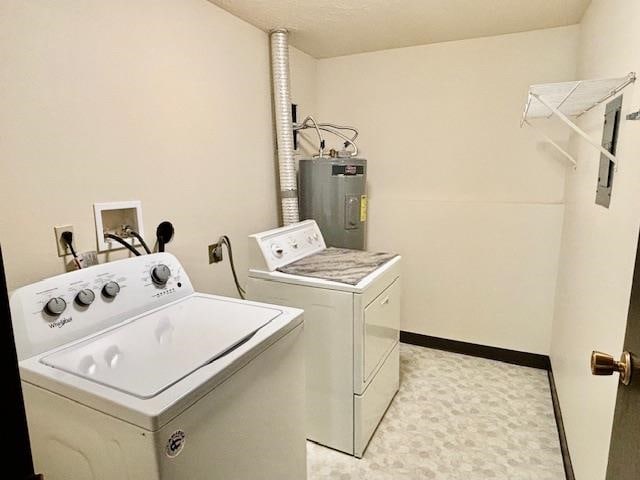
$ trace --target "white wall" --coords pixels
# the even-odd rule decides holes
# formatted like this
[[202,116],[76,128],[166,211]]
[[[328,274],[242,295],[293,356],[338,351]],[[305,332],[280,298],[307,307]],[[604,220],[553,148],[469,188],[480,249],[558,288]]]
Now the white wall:
[[[572,145],[579,161],[578,171],[569,170],[566,187],[566,203],[551,356],[574,468],[577,480],[603,480],[605,475],[617,382],[615,377],[591,377],[589,369],[589,354],[595,349],[618,355],[622,351],[640,218],[640,122],[623,121],[619,138],[618,155],[620,160],[614,183],[610,209],[606,209],[594,204],[599,159],[598,152],[580,139],[573,139]],[[637,26],[640,21],[640,3],[635,1],[621,1],[594,0],[584,16],[581,26],[578,72],[580,78],[622,77],[631,71],[640,71],[640,55]],[[581,126],[594,138],[601,139],[604,107],[600,107],[580,120]],[[623,116],[639,108],[638,86],[624,90]]]
[[299,112],[302,116],[314,114],[317,108],[317,65],[318,61],[313,57],[295,48],[290,46],[289,51],[291,90],[292,103],[299,104]]
[[[290,67],[291,95],[292,103],[298,104],[298,122],[302,122],[307,115],[313,116],[317,114],[317,73],[318,61],[313,57],[293,47],[290,47]],[[298,148],[296,152],[296,158],[307,157],[316,153],[317,149],[316,135],[309,130],[299,132],[298,139]]]
[[[0,198],[0,238],[6,259],[9,284],[12,288],[64,271],[62,260],[57,258],[53,225],[73,223],[79,250],[95,249],[96,242],[92,208],[94,202],[141,199],[148,239],[152,241],[157,223],[169,219],[176,227],[176,240],[167,247],[184,262],[198,289],[235,295],[228,264],[207,265],[207,245],[226,232],[235,243],[238,272],[246,277],[246,235],[277,226],[277,212],[268,35],[203,0],[141,0],[28,2],[9,0],[0,2]],[[298,95],[307,95],[302,87],[295,90]],[[121,251],[110,258],[126,256]]]
[[[518,128],[528,84],[574,79],[578,26],[539,31],[414,47],[320,60],[318,68],[318,107],[321,120],[353,124],[360,128],[362,153],[369,161],[370,219],[368,241],[370,249],[397,251],[404,256],[404,296],[403,329],[435,336],[538,353],[549,353],[550,337],[563,207],[565,162],[543,148],[532,130]],[[565,130],[557,130],[556,138],[566,138]]]

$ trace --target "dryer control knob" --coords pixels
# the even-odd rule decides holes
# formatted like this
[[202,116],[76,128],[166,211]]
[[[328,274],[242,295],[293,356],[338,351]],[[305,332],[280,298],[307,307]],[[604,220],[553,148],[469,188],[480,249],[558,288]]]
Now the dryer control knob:
[[106,297],[112,299],[116,297],[119,293],[120,291],[120,287],[118,283],[114,281],[109,281],[103,286],[102,290],[102,294]]
[[46,304],[44,308],[45,313],[51,316],[58,316],[64,312],[67,306],[66,301],[61,297],[56,297],[49,300]]
[[165,264],[161,264],[154,267],[151,272],[151,278],[154,284],[160,286],[164,286],[168,281],[171,275],[171,271],[168,266],[164,265]]
[[283,256],[284,252],[283,248],[280,246],[276,244],[273,244],[271,248],[272,252],[277,258],[281,258]]
[[78,305],[86,307],[90,305],[94,302],[95,298],[95,293],[90,289],[83,289],[76,294],[75,300]]

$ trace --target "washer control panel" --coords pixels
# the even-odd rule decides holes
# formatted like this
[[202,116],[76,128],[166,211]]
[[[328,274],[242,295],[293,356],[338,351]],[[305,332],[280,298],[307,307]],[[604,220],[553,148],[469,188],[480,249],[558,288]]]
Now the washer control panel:
[[193,293],[193,287],[177,258],[167,253],[157,253],[99,265],[53,277],[14,291],[10,302],[18,355],[22,359],[94,333],[124,321],[145,311],[155,308]]
[[317,223],[312,219],[250,236],[249,240],[250,256],[249,260],[251,269],[271,271],[322,250],[327,248]]

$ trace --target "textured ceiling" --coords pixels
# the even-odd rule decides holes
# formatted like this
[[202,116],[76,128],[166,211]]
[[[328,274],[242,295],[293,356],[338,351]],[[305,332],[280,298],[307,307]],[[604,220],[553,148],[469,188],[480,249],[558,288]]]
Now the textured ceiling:
[[525,31],[569,25],[578,23],[591,0],[305,0],[209,0],[215,4],[265,31],[279,27],[289,28],[291,44],[317,58],[323,58],[393,48]]

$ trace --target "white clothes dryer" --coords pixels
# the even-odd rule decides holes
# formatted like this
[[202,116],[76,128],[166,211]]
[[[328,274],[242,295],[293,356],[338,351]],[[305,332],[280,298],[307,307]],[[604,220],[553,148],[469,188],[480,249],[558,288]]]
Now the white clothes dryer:
[[308,220],[299,223],[249,236],[250,266],[247,293],[252,300],[304,309],[305,320],[306,377],[307,393],[307,439],[362,458],[371,437],[399,388],[400,275],[401,256],[393,254],[327,248],[316,221]]

